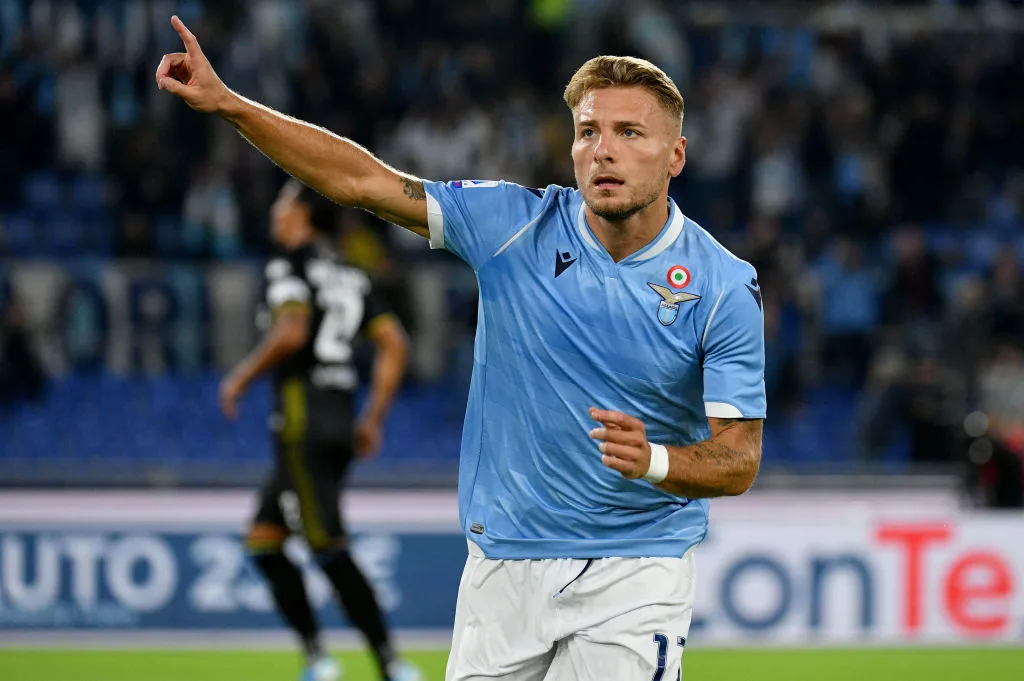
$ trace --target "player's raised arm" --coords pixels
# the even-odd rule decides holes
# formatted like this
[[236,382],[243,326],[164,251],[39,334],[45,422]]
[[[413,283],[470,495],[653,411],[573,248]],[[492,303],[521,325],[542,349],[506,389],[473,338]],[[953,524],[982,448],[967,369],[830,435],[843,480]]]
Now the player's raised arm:
[[358,144],[313,125],[282,114],[233,92],[220,79],[203,53],[196,38],[176,15],[170,21],[184,43],[186,52],[164,55],[155,74],[158,86],[182,99],[194,110],[218,115],[228,121],[251,143],[287,172],[337,203],[369,210],[383,219],[405,227],[422,236],[428,236],[426,195],[421,181],[390,168]]

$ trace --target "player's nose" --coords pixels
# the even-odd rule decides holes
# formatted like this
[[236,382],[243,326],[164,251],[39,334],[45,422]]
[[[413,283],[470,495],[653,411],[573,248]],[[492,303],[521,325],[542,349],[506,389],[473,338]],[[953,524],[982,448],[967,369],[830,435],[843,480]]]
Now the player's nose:
[[605,135],[601,135],[594,147],[594,151],[595,159],[599,161],[606,161],[611,159],[613,155],[612,143],[612,139]]

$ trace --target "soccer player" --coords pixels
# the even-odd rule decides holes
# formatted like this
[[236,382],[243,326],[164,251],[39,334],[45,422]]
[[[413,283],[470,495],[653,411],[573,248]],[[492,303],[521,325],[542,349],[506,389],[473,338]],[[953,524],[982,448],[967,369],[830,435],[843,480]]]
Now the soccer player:
[[[406,363],[407,343],[401,324],[385,307],[363,271],[342,264],[326,236],[333,228],[337,206],[293,179],[283,187],[272,209],[272,239],[283,253],[267,262],[264,313],[269,328],[263,341],[222,381],[219,404],[226,418],[235,418],[239,398],[257,377],[272,371],[276,405],[271,423],[275,438],[276,466],[260,493],[259,504],[246,542],[251,558],[267,580],[279,613],[300,638],[308,661],[301,681],[333,681],[341,677],[340,665],[325,653],[300,571],[282,550],[291,530],[287,499],[297,501],[298,525],[317,562],[333,586],[348,617],[368,641],[385,681],[419,681],[419,671],[397,657],[373,589],[351,556],[339,508],[339,492],[353,458],[371,456],[379,449],[383,422],[400,383]],[[377,346],[370,389],[361,418],[354,419],[354,394],[358,381],[351,345],[362,332]]]
[[159,87],[183,99],[192,109],[218,114],[290,174],[340,204],[361,207],[429,239],[431,247],[453,251],[476,271],[480,293],[475,359],[461,452],[458,509],[470,550],[459,591],[447,680],[560,680],[670,681],[677,678],[694,606],[694,548],[707,533],[709,497],[741,494],[751,486],[759,467],[765,402],[762,300],[754,268],[733,256],[668,198],[669,181],[684,168],[686,140],[680,135],[684,101],[672,81],[658,67],[641,59],[603,56],[586,62],[571,79],[564,94],[576,128],[572,152],[577,188],[532,189],[501,181],[427,182],[396,171],[353,142],[271,110],[234,93],[218,78],[189,29],[173,18],[187,51],[164,56],[155,75]]

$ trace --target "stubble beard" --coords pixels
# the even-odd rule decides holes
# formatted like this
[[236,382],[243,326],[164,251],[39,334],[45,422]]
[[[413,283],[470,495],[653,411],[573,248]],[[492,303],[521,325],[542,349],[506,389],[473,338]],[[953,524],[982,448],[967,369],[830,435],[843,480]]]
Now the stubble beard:
[[638,198],[634,195],[630,196],[628,202],[623,205],[599,206],[596,201],[585,197],[585,203],[592,213],[610,222],[621,222],[626,220],[654,203],[661,192],[653,189]]

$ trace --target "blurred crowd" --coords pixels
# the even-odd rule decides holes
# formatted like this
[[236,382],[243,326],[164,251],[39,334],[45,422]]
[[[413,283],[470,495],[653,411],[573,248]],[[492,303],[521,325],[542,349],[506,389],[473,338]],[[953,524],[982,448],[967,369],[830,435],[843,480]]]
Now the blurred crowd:
[[[671,191],[685,212],[759,269],[765,302],[771,418],[800,412],[818,385],[856,391],[863,454],[868,460],[906,430],[916,462],[958,459],[967,415],[986,414],[983,433],[1024,458],[1024,97],[1024,26],[1017,2],[819,3],[815,12],[782,2],[768,15],[736,7],[655,0],[490,0],[455,4],[431,0],[88,1],[2,0],[0,7],[0,216],[17,213],[26,175],[43,171],[97,180],[117,256],[204,259],[259,257],[267,252],[267,211],[283,176],[224,123],[198,115],[156,89],[152,77],[160,53],[181,49],[167,18],[175,11],[190,26],[225,83],[245,95],[354,139],[397,167],[429,179],[502,178],[533,186],[574,184],[568,153],[573,131],[560,93],[573,69],[595,53],[630,53],[655,60],[677,81],[686,99],[687,166]],[[451,366],[451,348],[472,338],[475,290],[472,276],[449,256],[426,253],[426,243],[351,209],[339,217],[339,244],[349,259],[371,271],[388,289],[417,342],[417,372],[429,381]],[[887,12],[916,8],[913,21],[895,22]],[[987,19],[961,22],[954,17],[972,9]]]

